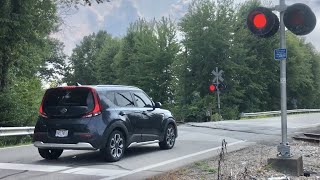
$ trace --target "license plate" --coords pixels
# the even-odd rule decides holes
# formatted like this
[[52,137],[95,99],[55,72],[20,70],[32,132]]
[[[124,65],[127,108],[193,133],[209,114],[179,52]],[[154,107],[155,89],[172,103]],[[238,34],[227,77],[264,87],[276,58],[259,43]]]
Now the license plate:
[[58,137],[67,137],[68,135],[68,130],[56,130],[55,136]]

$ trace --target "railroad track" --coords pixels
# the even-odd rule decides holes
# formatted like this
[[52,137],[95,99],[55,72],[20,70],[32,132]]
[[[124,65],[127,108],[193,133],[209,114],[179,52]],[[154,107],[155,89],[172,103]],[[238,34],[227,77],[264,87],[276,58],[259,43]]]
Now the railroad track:
[[300,140],[308,142],[316,143],[320,143],[320,134],[312,133],[304,133],[302,137],[301,135],[299,136],[294,136],[293,139],[298,140]]

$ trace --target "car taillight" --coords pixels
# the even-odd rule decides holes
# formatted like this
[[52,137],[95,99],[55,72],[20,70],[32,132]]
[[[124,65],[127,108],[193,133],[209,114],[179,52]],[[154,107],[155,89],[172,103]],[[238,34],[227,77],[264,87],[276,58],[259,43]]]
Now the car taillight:
[[40,116],[45,117],[43,118],[47,118],[47,115],[43,110],[44,99],[45,99],[47,93],[46,92],[42,100],[39,110]]
[[101,107],[99,99],[97,92],[93,89],[91,89],[92,95],[93,93],[94,103],[94,107],[92,111],[83,116],[84,117],[91,117],[96,116],[101,114]]

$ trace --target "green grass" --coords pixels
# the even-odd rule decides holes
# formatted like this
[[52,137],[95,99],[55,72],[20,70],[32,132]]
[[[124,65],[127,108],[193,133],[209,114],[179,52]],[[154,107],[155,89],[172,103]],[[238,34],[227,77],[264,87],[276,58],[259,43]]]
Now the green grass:
[[15,146],[20,145],[31,144],[32,142],[32,137],[28,136],[11,136],[7,137],[0,137],[0,148],[5,147]]
[[196,162],[195,165],[197,167],[201,170],[208,173],[212,173],[213,174],[217,172],[218,171],[214,168],[209,166],[207,162],[203,161],[198,161],[200,162]]
[[240,118],[240,120],[244,120],[257,119],[264,118],[277,117],[281,115],[259,115],[261,116],[247,117]]

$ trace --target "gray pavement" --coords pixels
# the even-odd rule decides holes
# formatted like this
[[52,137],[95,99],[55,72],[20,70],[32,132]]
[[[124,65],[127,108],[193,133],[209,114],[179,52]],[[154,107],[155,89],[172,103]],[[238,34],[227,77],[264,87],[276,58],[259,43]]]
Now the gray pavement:
[[31,145],[9,148],[0,149],[0,179],[77,179],[129,179],[141,179],[185,165],[195,161],[211,157],[217,154],[222,140],[225,139],[230,145],[230,150],[236,150],[250,145],[250,142],[246,142],[235,138],[226,137],[210,133],[210,131],[202,132],[204,128],[191,127],[184,125],[178,127],[179,133],[175,147],[170,150],[160,150],[158,144],[153,144],[130,148],[126,151],[125,156],[122,160],[114,163],[108,163],[103,161],[98,151],[64,151],[61,157],[57,160],[48,161],[43,159],[39,156],[36,148]]
[[[231,131],[244,132],[257,134],[274,135],[281,135],[281,117],[262,118],[258,119],[238,120],[223,121],[215,122],[193,123],[187,123],[190,125],[200,127],[208,127],[208,128],[224,130]],[[310,114],[304,114],[288,115],[287,120],[288,134],[293,134],[320,126],[320,113],[314,113]]]

